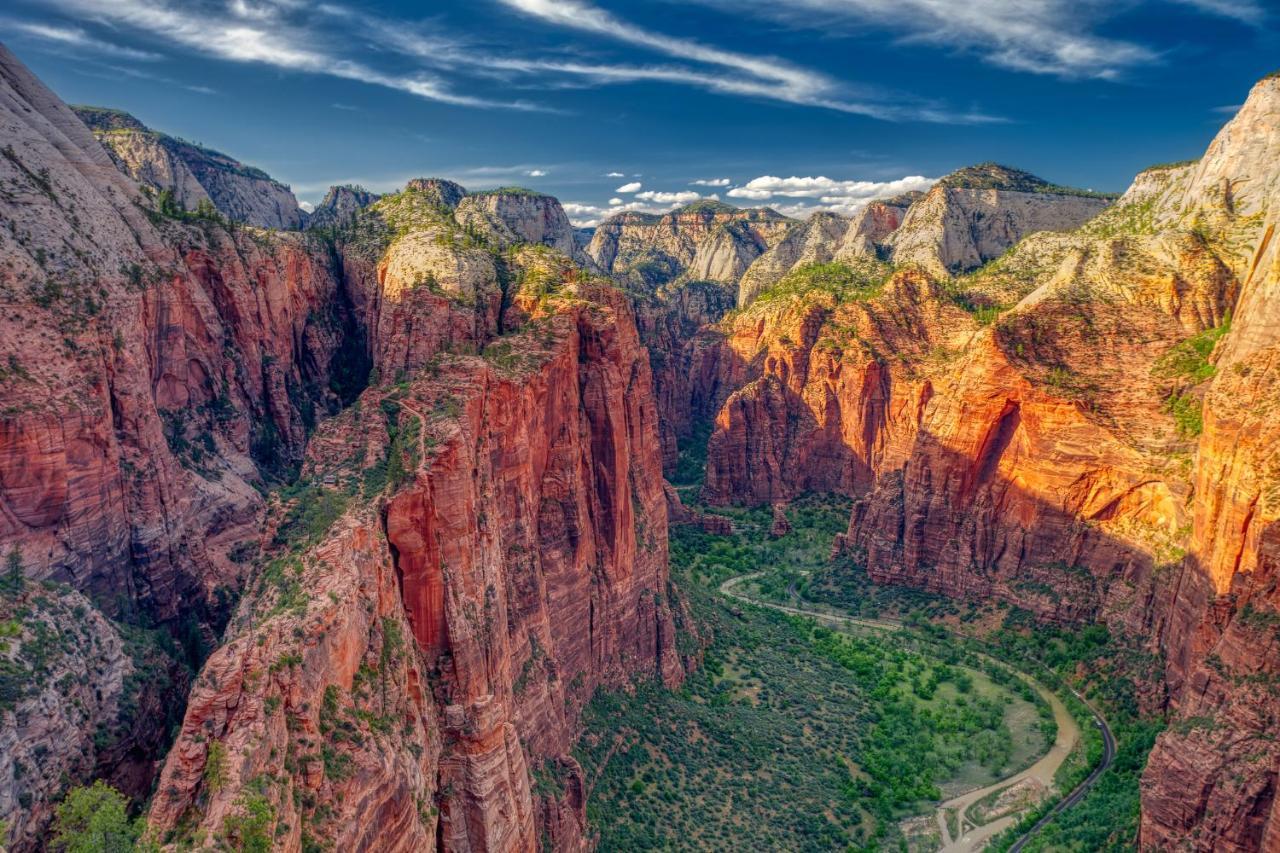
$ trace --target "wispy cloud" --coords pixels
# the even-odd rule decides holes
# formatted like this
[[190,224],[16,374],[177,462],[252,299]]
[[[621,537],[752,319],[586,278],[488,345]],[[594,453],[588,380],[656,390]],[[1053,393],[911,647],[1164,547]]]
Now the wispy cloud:
[[1206,13],[1235,19],[1243,23],[1255,26],[1262,24],[1267,15],[1262,5],[1254,0],[1171,0],[1173,2],[1192,7]]
[[592,33],[686,61],[720,70],[699,70],[683,66],[624,66],[552,61],[523,62],[526,67],[589,76],[601,82],[651,80],[691,85],[717,92],[768,99],[891,120],[912,120],[948,123],[975,123],[999,120],[977,112],[957,113],[934,104],[912,103],[910,98],[891,96],[868,87],[857,87],[836,80],[823,73],[777,59],[721,49],[693,39],[671,36],[631,24],[583,0],[498,0],[513,9],[556,26]]
[[153,61],[162,58],[160,54],[141,50],[109,42],[90,36],[81,28],[59,26],[36,22],[8,20],[0,19],[0,24],[11,30],[36,39],[95,53],[109,57],[139,61]]
[[730,178],[719,178],[717,179],[699,179],[689,182],[695,186],[718,187],[725,187],[731,184]]
[[285,70],[325,75],[404,92],[426,100],[467,107],[543,110],[541,106],[521,101],[503,102],[454,92],[441,78],[421,70],[410,74],[384,72],[330,50],[312,29],[291,23],[287,14],[300,8],[298,3],[234,1],[224,8],[202,4],[178,4],[160,0],[46,0],[49,6],[94,22],[135,30],[208,56],[234,62],[261,64]]
[[549,173],[545,170],[541,169],[532,169],[525,172],[525,175],[529,177],[544,177]]
[[[794,27],[830,30],[877,28],[899,33],[901,42],[933,45],[976,54],[992,64],[1013,70],[1071,78],[1115,78],[1130,68],[1159,61],[1160,53],[1136,41],[1099,35],[1098,26],[1107,17],[1132,5],[1104,0],[844,0],[698,0],[703,4],[784,22]],[[1155,0],[1192,6],[1204,12],[1256,23],[1263,13],[1256,0]]]
[[610,178],[621,177],[625,177],[625,173],[613,171],[606,174],[605,176]]
[[634,193],[638,191],[643,187],[642,183],[637,181],[638,182],[633,182],[627,183],[616,188],[615,192],[620,193]]
[[[638,201],[624,202],[620,199],[610,199],[608,208],[581,202],[566,202],[562,204],[574,227],[596,227],[606,218],[628,212],[652,214],[661,214],[669,212],[698,198],[666,201]],[[650,195],[675,195],[673,194],[646,194]]]

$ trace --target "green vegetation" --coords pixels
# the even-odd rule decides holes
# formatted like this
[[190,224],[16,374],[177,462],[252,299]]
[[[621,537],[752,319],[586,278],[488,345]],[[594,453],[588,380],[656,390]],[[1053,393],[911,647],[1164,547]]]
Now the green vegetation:
[[[810,572],[825,563],[833,535],[846,525],[850,505],[846,499],[809,497],[796,501],[787,511],[793,531],[773,541],[764,536],[772,517],[768,509],[723,510],[744,533],[720,537],[686,525],[672,529],[672,576],[690,600],[705,647],[703,663],[675,693],[650,683],[639,685],[634,696],[599,693],[586,712],[588,731],[577,754],[593,787],[587,810],[605,849],[880,849],[899,840],[898,820],[929,809],[949,783],[986,784],[1044,751],[1044,710],[1030,691],[1004,669],[875,633],[846,636],[808,620],[727,599],[716,590],[727,579],[768,569],[751,594],[783,597]],[[1016,735],[1009,727],[1013,708],[1024,709]]]
[[739,208],[721,201],[710,199],[703,199],[691,203],[680,208],[673,212],[677,215],[689,213],[732,213],[737,212]]
[[143,823],[141,819],[131,820],[128,815],[128,802],[122,794],[101,780],[88,787],[79,787],[71,790],[55,811],[50,849],[67,853],[129,853],[138,849]]
[[[1086,743],[1060,770],[1056,781],[1060,790],[1070,790],[1087,775],[1101,753],[1101,739],[1086,708],[1066,688],[1076,688],[1104,713],[1118,743],[1115,765],[1096,784],[1082,802],[1055,819],[1026,849],[1080,851],[1132,849],[1139,813],[1139,779],[1154,740],[1164,726],[1164,718],[1141,715],[1137,700],[1137,683],[1159,678],[1164,665],[1151,655],[1112,636],[1103,625],[1091,625],[1076,629],[1063,629],[1040,623],[1027,611],[989,603],[978,606],[907,589],[877,586],[853,560],[840,560],[817,573],[801,591],[806,598],[863,615],[894,614],[952,646],[962,636],[987,653],[1031,671],[1044,683],[1055,688],[1079,722]],[[1004,850],[1052,805],[1051,800],[1024,817],[1016,828],[1002,835],[993,849]]]
[[1203,401],[1196,395],[1189,393],[1179,393],[1175,392],[1168,397],[1165,402],[1165,410],[1173,417],[1178,435],[1185,439],[1193,439],[1199,436],[1203,430]]
[[1153,371],[1158,378],[1170,378],[1194,385],[1211,378],[1215,373],[1215,367],[1210,363],[1210,358],[1219,341],[1230,331],[1231,319],[1229,314],[1220,325],[1203,331],[1183,341],[1172,348],[1156,362]]
[[492,189],[475,191],[467,194],[474,197],[484,197],[502,195],[529,198],[551,198],[544,193],[518,186],[505,186]]
[[1165,411],[1173,417],[1178,435],[1187,440],[1198,437],[1203,429],[1203,398],[1193,389],[1215,376],[1216,369],[1211,359],[1218,342],[1231,330],[1231,318],[1228,313],[1221,324],[1192,336],[1176,345],[1158,359],[1152,369],[1152,377],[1168,383],[1164,406]]
[[784,299],[817,295],[828,295],[838,304],[845,302],[865,301],[879,295],[892,270],[888,265],[870,258],[861,258],[847,263],[836,262],[803,266],[793,270],[775,284],[758,295],[754,304],[766,304]]

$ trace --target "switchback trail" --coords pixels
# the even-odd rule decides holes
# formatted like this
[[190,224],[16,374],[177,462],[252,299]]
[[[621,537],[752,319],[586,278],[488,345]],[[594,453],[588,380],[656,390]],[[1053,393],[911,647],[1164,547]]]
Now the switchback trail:
[[[977,853],[992,838],[1016,823],[1016,815],[1008,815],[980,825],[969,813],[969,808],[984,797],[1028,779],[1033,779],[1046,790],[1052,787],[1055,774],[1079,741],[1081,734],[1078,725],[1059,697],[1028,673],[1015,669],[1006,662],[997,660],[1036,690],[1052,709],[1058,731],[1057,738],[1046,754],[1029,767],[992,784],[940,803],[935,813],[943,845],[939,853]],[[764,601],[741,592],[740,585],[763,574],[758,572],[727,579],[718,590],[727,597],[786,613],[844,626],[854,626],[887,632],[897,632],[905,626],[893,620],[856,617],[809,608]],[[1079,802],[1115,759],[1115,741],[1103,717],[1077,693],[1076,697],[1089,708],[1102,735],[1104,749],[1102,759],[1089,776],[1058,802],[1010,848],[1011,853],[1018,853],[1033,836],[1061,812]],[[955,814],[959,837],[952,839],[947,818],[949,811]]]

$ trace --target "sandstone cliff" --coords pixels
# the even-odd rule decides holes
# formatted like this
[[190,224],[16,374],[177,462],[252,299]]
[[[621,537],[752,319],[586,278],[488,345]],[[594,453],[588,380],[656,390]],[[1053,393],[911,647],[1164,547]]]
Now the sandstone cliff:
[[[639,673],[673,683],[680,678],[666,574],[666,509],[648,367],[624,298],[605,286],[565,283],[557,296],[535,307],[524,330],[492,340],[482,356],[442,356],[401,384],[371,388],[342,416],[326,423],[313,442],[306,473],[310,500],[333,503],[337,523],[276,557],[234,619],[227,645],[214,655],[197,684],[179,740],[169,758],[150,817],[154,830],[174,837],[235,837],[241,815],[261,801],[279,847],[297,851],[305,838],[360,849],[524,850],[586,848],[584,779],[568,751],[576,737],[579,711],[598,685],[620,686]],[[282,755],[288,773],[272,773]]]
[[559,201],[547,195],[517,188],[509,188],[474,193],[458,201],[455,215],[458,222],[463,228],[488,235],[493,242],[502,246],[518,243],[530,243],[550,247],[570,257],[580,257],[571,224]]
[[611,217],[595,230],[586,253],[600,269],[639,291],[648,291],[682,277],[735,284],[753,261],[785,233],[792,221],[767,208],[741,210],[725,204],[704,200],[660,216],[630,212]]
[[332,229],[343,228],[350,225],[361,210],[378,200],[379,196],[358,186],[344,185],[330,187],[320,204],[315,208],[307,218],[307,229]]
[[1280,445],[1276,414],[1280,397],[1280,253],[1275,238],[1280,208],[1280,83],[1274,76],[1257,84],[1239,114],[1224,127],[1199,163],[1184,167],[1167,216],[1191,222],[1215,235],[1243,285],[1229,332],[1213,352],[1212,378],[1204,398],[1203,424],[1194,471],[1193,529],[1162,639],[1169,655],[1169,675],[1177,713],[1174,724],[1158,740],[1143,780],[1142,845],[1150,849],[1267,850],[1280,846],[1280,822],[1275,797],[1280,754],[1272,739],[1280,709],[1280,675],[1276,666],[1280,600],[1275,596],[1280,559]]
[[887,241],[895,264],[916,263],[938,276],[971,270],[997,257],[1028,234],[1039,231],[1062,231],[1076,228],[1103,211],[1110,199],[1054,186],[1026,173],[989,163],[961,170],[944,178],[910,208],[901,225]]
[[[331,367],[343,347],[347,323],[328,251],[300,235],[275,235],[227,227],[218,219],[165,216],[155,209],[74,114],[6,51],[0,53],[1,216],[11,227],[0,230],[0,290],[10,307],[0,320],[0,550],[15,554],[29,579],[68,583],[120,617],[175,625],[185,618],[208,639],[245,572],[241,544],[261,523],[263,479],[300,461],[307,431],[319,413],[341,404],[343,385]],[[72,767],[50,762],[24,776],[31,812],[10,824],[32,830],[66,780],[93,769],[93,749],[68,735],[64,742],[84,752]],[[136,734],[137,757],[125,742],[117,758],[146,763],[167,734],[162,713]],[[6,713],[2,736],[24,742],[44,720]],[[88,679],[119,677],[106,666]],[[151,781],[146,775],[131,791],[144,792]],[[63,693],[59,701],[74,706],[75,694]],[[104,680],[100,694],[108,698],[114,689]]]
[[206,202],[232,220],[266,228],[299,229],[307,219],[289,188],[260,170],[245,165],[224,154],[150,129],[127,113],[96,107],[76,107],[75,112],[105,147],[122,170],[139,182],[159,192],[168,192],[179,207],[193,211]]
[[901,224],[909,208],[923,194],[913,193],[881,201],[873,201],[852,217],[847,218],[833,213],[816,213],[803,222],[793,226],[781,240],[755,260],[742,276],[738,285],[738,306],[744,307],[794,269],[808,265],[875,257],[886,240]]

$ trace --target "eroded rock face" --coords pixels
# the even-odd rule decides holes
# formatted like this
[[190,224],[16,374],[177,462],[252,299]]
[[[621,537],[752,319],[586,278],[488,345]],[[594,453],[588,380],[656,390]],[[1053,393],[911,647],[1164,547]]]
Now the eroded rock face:
[[661,216],[629,212],[607,219],[595,231],[585,252],[601,270],[629,283],[637,290],[648,291],[682,277],[735,284],[752,262],[785,233],[792,221],[767,208],[741,210],[726,204],[699,202]]
[[230,219],[265,228],[298,229],[306,223],[306,217],[289,188],[260,170],[243,164],[226,155],[150,129],[127,113],[95,107],[77,107],[75,111],[105,147],[122,170],[143,185],[172,194],[173,202],[192,212],[203,202],[207,202]]
[[[263,471],[280,471],[300,461],[307,433],[318,414],[341,404],[331,369],[349,325],[328,251],[309,238],[169,219],[157,213],[79,119],[6,51],[0,50],[0,135],[5,141],[0,177],[6,187],[0,215],[15,226],[0,233],[0,287],[13,307],[0,318],[0,391],[0,551],[17,554],[29,579],[66,582],[103,604],[114,617],[126,612],[170,625],[184,617],[206,627],[220,621],[223,597],[240,584],[247,568],[233,559],[238,546],[256,533],[261,521]],[[47,778],[34,768],[26,783],[42,796],[66,785],[52,763]],[[150,719],[161,735],[147,749],[164,740],[164,715]],[[118,760],[138,761],[125,748]],[[150,778],[130,790],[146,791]]]
[[573,228],[558,199],[526,190],[495,190],[471,194],[457,202],[456,219],[461,226],[487,234],[498,244],[527,243],[547,246],[571,257],[579,256]]
[[993,165],[962,170],[944,179],[911,206],[900,226],[888,240],[894,263],[915,263],[939,276],[971,270],[998,257],[1024,237],[1036,231],[1063,231],[1077,228],[1104,210],[1110,200],[1058,189],[1033,176]]
[[791,228],[785,236],[753,262],[741,277],[738,286],[738,307],[746,307],[761,293],[780,281],[786,274],[799,267],[836,261],[843,262],[858,258],[874,258],[887,239],[901,224],[908,209],[922,194],[915,193],[881,201],[873,201],[849,219],[834,213],[818,213]]
[[1280,606],[1275,593],[1280,557],[1280,441],[1275,413],[1280,402],[1280,252],[1274,236],[1280,216],[1280,176],[1276,167],[1280,144],[1280,80],[1271,78],[1257,84],[1239,114],[1224,127],[1199,163],[1189,167],[1179,213],[1221,228],[1229,237],[1224,243],[1243,283],[1230,331],[1214,353],[1216,372],[1206,394],[1194,475],[1196,495],[1191,538],[1163,635],[1176,711],[1174,723],[1158,740],[1143,777],[1142,845],[1147,849],[1268,850],[1280,845],[1275,789],[1280,755],[1272,740],[1280,705],[1277,695],[1276,648]]
[[347,227],[362,210],[377,201],[379,196],[358,186],[343,185],[330,187],[325,196],[307,218],[307,229],[329,228],[333,229]]
[[[548,302],[524,331],[504,337],[491,357],[449,356],[399,389],[370,388],[355,407],[325,425],[312,443],[307,478],[339,492],[354,489],[353,507],[315,543],[295,553],[299,601],[282,589],[263,585],[241,607],[224,648],[214,655],[197,684],[182,732],[170,756],[149,819],[158,834],[189,827],[216,833],[256,790],[250,782],[273,767],[271,754],[293,756],[299,768],[265,784],[262,795],[289,830],[279,842],[290,851],[300,845],[299,825],[317,839],[364,849],[537,849],[542,832],[556,849],[586,849],[584,779],[568,751],[577,735],[579,712],[598,685],[620,686],[639,674],[674,684],[682,677],[667,586],[666,507],[648,366],[626,300],[611,290],[583,285],[566,302]],[[365,467],[391,453],[409,470],[379,495]],[[212,742],[225,758],[228,784],[214,789],[208,772]],[[347,719],[351,734],[330,749],[325,731]],[[385,735],[361,710],[396,721]],[[531,772],[553,784],[534,794]],[[388,636],[403,636],[405,643],[387,653]]]

